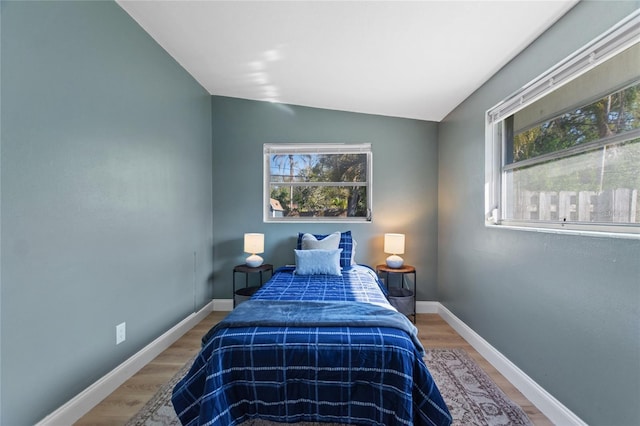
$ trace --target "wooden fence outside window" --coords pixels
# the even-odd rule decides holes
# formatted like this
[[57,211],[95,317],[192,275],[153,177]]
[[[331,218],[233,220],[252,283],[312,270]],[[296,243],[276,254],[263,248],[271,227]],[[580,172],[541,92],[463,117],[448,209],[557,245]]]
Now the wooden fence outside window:
[[600,192],[590,191],[530,191],[524,190],[519,192],[517,201],[514,205],[514,219],[581,222],[604,223],[638,223],[640,216],[638,197],[638,189],[619,188]]

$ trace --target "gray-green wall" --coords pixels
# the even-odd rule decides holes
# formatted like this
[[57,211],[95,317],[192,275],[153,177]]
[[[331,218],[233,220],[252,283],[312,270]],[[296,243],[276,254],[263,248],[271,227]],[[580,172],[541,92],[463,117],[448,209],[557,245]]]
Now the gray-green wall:
[[555,397],[585,421],[593,425],[640,425],[640,314],[640,240],[571,236],[485,228],[483,223],[484,187],[484,113],[501,100],[594,38],[640,6],[640,2],[587,2],[581,2],[553,27],[455,110],[439,125],[438,280],[439,300],[449,309]]
[[[1,425],[33,425],[211,299],[212,260],[211,97],[114,2],[1,2],[1,10],[1,240]],[[127,341],[115,345],[115,326],[123,321],[127,324]]]
[[[351,230],[357,242],[356,262],[374,266],[387,258],[382,249],[383,233],[388,232],[406,233],[405,263],[417,266],[418,300],[436,300],[436,279],[437,123],[278,104],[212,96],[213,141],[214,259],[214,297],[230,299],[232,294],[232,270],[234,265],[244,263],[243,232],[261,232],[265,234],[265,262],[279,266],[294,262],[294,249],[298,232],[328,233],[337,230]],[[263,143],[287,143],[340,142],[349,143],[368,142],[372,144],[373,158],[373,221],[369,223],[333,224],[291,223],[262,223]]]

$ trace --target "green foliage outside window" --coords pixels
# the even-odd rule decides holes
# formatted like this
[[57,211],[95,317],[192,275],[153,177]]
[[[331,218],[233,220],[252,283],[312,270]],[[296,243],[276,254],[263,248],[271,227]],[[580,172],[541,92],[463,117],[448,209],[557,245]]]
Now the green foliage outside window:
[[565,113],[558,117],[515,135],[513,146],[513,157],[515,162],[535,157],[608,137],[640,128],[640,83],[614,93],[588,105]]
[[273,154],[269,156],[270,172],[270,197],[279,201],[283,209],[283,217],[343,217],[366,218],[368,214],[367,191],[368,155],[364,153],[292,154]]
[[[640,84],[636,84],[611,94],[585,106],[567,112],[555,118],[514,135],[512,147],[513,163],[535,158],[544,154],[557,153],[582,145],[595,142],[640,129]],[[562,160],[552,159],[548,163],[562,161],[562,173],[552,173],[543,163],[517,169],[519,186],[528,190],[563,191],[598,191],[621,188],[640,188],[640,138],[628,139],[609,144],[596,145],[593,149],[573,155],[567,155]],[[573,166],[574,163],[582,166]]]

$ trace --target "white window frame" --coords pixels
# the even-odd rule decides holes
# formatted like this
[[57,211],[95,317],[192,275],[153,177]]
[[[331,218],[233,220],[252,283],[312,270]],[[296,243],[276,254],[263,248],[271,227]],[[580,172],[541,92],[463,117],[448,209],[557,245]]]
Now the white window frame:
[[531,231],[640,239],[640,226],[623,225],[567,224],[549,221],[532,223],[513,220],[506,220],[504,214],[506,199],[503,189],[506,172],[503,168],[506,160],[505,149],[504,120],[571,81],[637,43],[640,43],[640,11],[636,11],[576,52],[487,111],[485,117],[485,207],[484,222],[486,227],[498,227]]
[[[350,223],[370,223],[372,219],[373,191],[372,186],[373,167],[372,150],[370,143],[349,144],[345,143],[311,143],[307,144],[295,143],[268,143],[263,145],[263,222],[268,223]],[[300,216],[274,217],[270,209],[271,189],[270,156],[274,154],[367,154],[366,181],[362,186],[366,186],[367,198],[367,217],[330,217],[324,216],[320,217]],[[315,186],[305,183],[298,183],[297,186]],[[353,185],[353,182],[345,182],[346,185]]]

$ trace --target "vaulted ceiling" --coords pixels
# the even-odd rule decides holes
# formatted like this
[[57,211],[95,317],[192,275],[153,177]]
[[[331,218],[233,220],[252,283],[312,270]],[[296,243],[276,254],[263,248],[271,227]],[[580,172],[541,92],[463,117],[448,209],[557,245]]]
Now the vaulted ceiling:
[[225,96],[434,121],[442,119],[572,7],[578,0],[548,1],[455,1],[268,1],[118,0],[119,4],[179,63],[211,94]]

